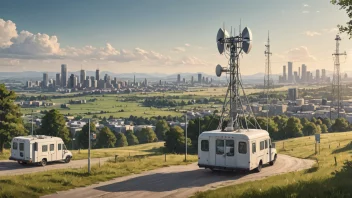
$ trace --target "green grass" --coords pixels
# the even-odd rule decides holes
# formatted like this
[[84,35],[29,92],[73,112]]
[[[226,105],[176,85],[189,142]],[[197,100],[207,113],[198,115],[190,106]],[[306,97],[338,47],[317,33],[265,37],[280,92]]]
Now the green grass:
[[188,156],[189,161],[183,163],[184,155],[168,155],[165,163],[163,154],[158,156],[130,157],[121,157],[117,163],[111,161],[106,163],[100,167],[98,165],[92,166],[91,175],[87,175],[87,168],[77,169],[70,169],[56,170],[30,174],[15,176],[0,177],[0,197],[4,197],[8,198],[13,197],[22,197],[26,195],[25,197],[37,197],[79,187],[83,187],[100,182],[107,181],[117,177],[140,173],[144,171],[165,167],[172,165],[182,165],[197,161],[197,156],[191,155]]
[[[212,191],[200,192],[193,196],[198,198],[209,197],[241,197],[245,198],[258,197],[271,197],[278,198],[291,197],[351,197],[352,195],[352,164],[347,160],[352,160],[351,156],[352,152],[352,132],[343,133],[323,134],[321,137],[320,154],[314,155],[315,151],[314,136],[293,139],[277,142],[276,147],[280,153],[290,155],[296,157],[317,160],[315,166],[307,170],[270,177],[266,179],[220,188]],[[336,157],[337,164],[336,166],[334,157]]]
[[[93,158],[114,157],[115,155],[122,156],[127,156],[132,155],[130,156],[141,155],[152,155],[160,152],[160,148],[164,146],[164,142],[156,142],[154,143],[142,144],[131,146],[114,148],[100,149],[92,149],[91,152],[91,158]],[[72,150],[71,151],[73,155],[73,160],[87,159],[88,154],[88,150],[87,149],[83,150]],[[9,159],[10,155],[10,151],[6,149],[5,149],[3,154],[0,154],[0,160],[5,160]]]

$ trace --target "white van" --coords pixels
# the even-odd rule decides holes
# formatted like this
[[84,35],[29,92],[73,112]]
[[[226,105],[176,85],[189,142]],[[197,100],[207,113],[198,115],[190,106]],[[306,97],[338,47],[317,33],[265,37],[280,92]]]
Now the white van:
[[72,157],[72,153],[66,149],[66,147],[62,139],[58,137],[45,136],[39,135],[41,136],[26,136],[16,137],[12,139],[11,146],[11,155],[9,159],[16,161],[20,164],[35,163],[45,166],[47,162],[60,161],[64,161],[67,163],[69,163]]
[[201,133],[198,140],[198,166],[201,168],[208,168],[212,170],[216,169],[237,170],[235,169],[250,170],[256,169],[259,173],[260,172],[264,164],[268,164],[273,165],[277,158],[277,154],[274,143],[272,143],[268,132],[260,129],[238,129],[240,130],[229,132],[217,130]]

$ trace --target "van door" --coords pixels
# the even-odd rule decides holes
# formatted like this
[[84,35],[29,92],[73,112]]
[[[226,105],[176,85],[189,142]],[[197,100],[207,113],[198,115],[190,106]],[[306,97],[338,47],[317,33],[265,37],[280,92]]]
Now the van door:
[[226,158],[225,163],[226,161],[226,167],[232,167],[232,168],[236,167],[235,152],[235,140],[233,139],[227,139],[229,140],[225,140],[225,144],[226,150],[225,148],[226,154]]
[[41,151],[40,156],[38,161],[40,161],[45,158],[46,158],[48,162],[50,159],[49,150],[48,152],[49,148],[48,150],[48,144],[46,143],[41,143],[41,145],[40,143],[41,147],[38,147],[38,149],[40,148]]
[[19,152],[18,159],[20,159],[24,160],[25,158],[25,142],[23,141],[19,141],[18,146],[19,144],[19,151],[18,149]]
[[63,158],[63,154],[64,156],[63,151],[62,142],[57,142],[57,153],[56,151],[57,155],[56,159],[58,160],[62,160]]
[[201,139],[199,142],[200,148],[198,152],[199,158],[198,163],[201,164],[205,165],[209,165],[209,140],[205,139]]
[[266,151],[265,155],[266,155],[265,159],[265,163],[269,163],[271,160],[270,161],[271,157],[270,158],[271,155],[269,147],[269,140],[267,140],[269,139],[265,140],[265,153]]
[[236,155],[236,160],[237,168],[240,168],[249,169],[250,164],[250,160],[249,145],[250,142],[246,140],[241,140],[241,139],[237,141],[237,151],[235,155]]
[[260,160],[262,160],[263,164],[265,164],[267,159],[267,152],[265,148],[265,140],[260,140],[259,143],[259,149],[257,157],[259,163]]
[[215,161],[215,165],[220,167],[224,167],[226,166],[226,162],[225,145],[225,140],[220,139],[216,139],[215,147],[216,153]]
[[251,146],[250,161],[250,170],[251,170],[257,167],[258,166],[257,155],[257,146],[256,141],[251,141]]
[[55,143],[51,142],[49,146],[49,151],[50,161],[56,161],[56,156],[55,149],[56,151],[55,147]]

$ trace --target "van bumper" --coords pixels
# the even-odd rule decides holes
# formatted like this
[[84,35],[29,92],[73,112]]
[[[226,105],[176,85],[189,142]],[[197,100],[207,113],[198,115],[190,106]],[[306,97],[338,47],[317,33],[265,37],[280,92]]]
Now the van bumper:
[[18,159],[19,158],[10,157],[9,160],[19,161],[28,163],[32,163],[32,160]]
[[213,169],[224,170],[239,171],[250,171],[250,169],[248,168],[243,168],[227,167],[218,166],[208,165],[202,164],[198,164],[199,168],[206,168]]

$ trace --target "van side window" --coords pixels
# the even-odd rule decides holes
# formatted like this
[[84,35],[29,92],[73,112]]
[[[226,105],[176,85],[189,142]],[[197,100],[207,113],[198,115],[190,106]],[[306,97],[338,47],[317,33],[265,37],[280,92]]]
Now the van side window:
[[224,140],[216,140],[216,154],[220,155],[224,154]]
[[42,145],[42,152],[47,152],[48,150],[48,146],[46,145]]
[[61,148],[61,144],[58,144],[58,150],[63,150]]
[[201,140],[201,151],[209,151],[209,141],[207,140]]
[[54,151],[54,144],[50,144],[50,151]]
[[247,152],[247,147],[246,142],[239,142],[238,152],[242,154],[246,154]]
[[256,142],[252,143],[252,153],[256,153],[256,143],[254,143]]
[[18,145],[17,142],[13,142],[12,150],[13,148],[13,150],[17,150]]
[[226,140],[226,153],[227,151],[226,155],[229,156],[234,156],[234,140]]
[[38,147],[37,149],[37,143],[33,143],[33,151],[37,151]]
[[20,143],[19,145],[19,149],[20,151],[24,151],[24,143]]
[[268,147],[268,140],[265,140],[265,149],[269,148]]
[[260,150],[263,150],[264,148],[264,141],[261,141],[260,144]]

